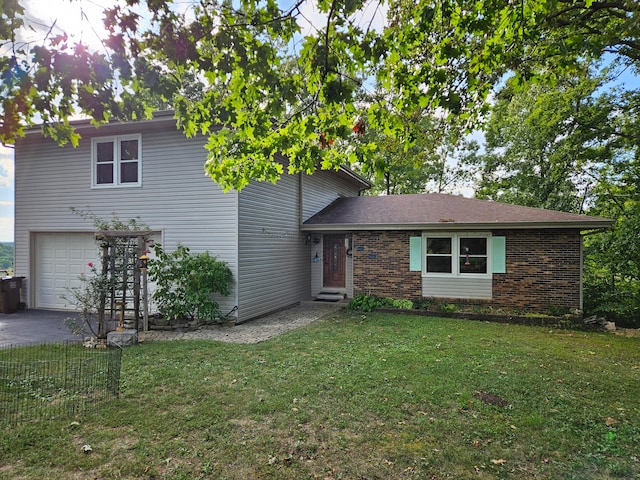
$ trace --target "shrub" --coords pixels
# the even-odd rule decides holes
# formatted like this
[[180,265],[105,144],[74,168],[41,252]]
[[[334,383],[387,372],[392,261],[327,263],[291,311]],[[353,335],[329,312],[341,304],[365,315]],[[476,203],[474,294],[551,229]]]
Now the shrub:
[[414,309],[414,305],[413,301],[408,299],[395,299],[387,297],[381,298],[364,294],[357,294],[350,302],[348,306],[349,309],[358,311],[369,312],[376,308]]
[[614,282],[609,279],[594,276],[585,281],[584,287],[584,306],[585,316],[597,315],[604,317],[622,327],[631,328],[640,328],[640,303],[638,300],[640,297],[640,286],[637,282],[629,281],[622,281]]
[[[107,334],[104,315],[104,299],[108,292],[114,290],[116,287],[114,280],[98,270],[91,261],[86,265],[91,269],[89,274],[81,273],[78,278],[79,284],[68,289],[68,293],[62,295],[62,298],[75,308],[80,313],[80,323],[71,317],[65,321],[67,327],[75,334],[80,334],[85,326],[88,327],[92,334],[98,338],[105,339]],[[98,326],[98,331],[94,331],[93,318],[97,318]]]
[[440,307],[441,311],[450,313],[458,311],[460,309],[458,305],[454,304],[442,304]]
[[352,310],[366,312],[371,312],[375,308],[379,306],[379,299],[374,296],[363,294],[358,294],[348,303],[348,308]]
[[413,301],[406,299],[393,299],[392,302],[392,306],[393,308],[402,309],[413,309]]
[[232,273],[227,264],[210,255],[209,252],[191,254],[188,248],[180,245],[172,253],[166,253],[160,244],[154,244],[156,259],[149,260],[149,279],[157,283],[153,297],[158,303],[162,313],[172,319],[184,318],[211,321],[221,317],[218,303],[213,299],[214,294],[229,295],[232,281]]

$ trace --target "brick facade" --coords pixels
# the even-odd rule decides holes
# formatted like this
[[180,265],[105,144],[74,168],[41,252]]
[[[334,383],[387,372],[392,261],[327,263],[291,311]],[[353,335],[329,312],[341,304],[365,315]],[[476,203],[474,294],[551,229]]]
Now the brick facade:
[[[537,312],[548,312],[555,309],[567,310],[580,308],[581,270],[581,241],[580,232],[575,230],[514,230],[510,231],[495,231],[494,236],[506,236],[506,274],[493,274],[493,299],[474,302],[497,307]],[[421,236],[422,231],[366,231],[354,233],[352,239],[354,294],[362,293],[384,297],[416,299],[422,297],[422,272],[409,271],[409,237]],[[451,303],[465,303],[462,299]]]
[[506,236],[506,274],[493,274],[493,305],[505,307],[523,309],[529,311],[546,311],[557,308],[567,310],[580,308],[581,273],[581,237],[579,231],[563,230],[529,230],[525,231],[498,232],[494,234]]
[[421,297],[422,281],[421,271],[409,271],[409,238],[422,235],[420,231],[365,231],[354,233],[352,237],[353,271],[354,294],[362,293],[383,297],[415,299]]

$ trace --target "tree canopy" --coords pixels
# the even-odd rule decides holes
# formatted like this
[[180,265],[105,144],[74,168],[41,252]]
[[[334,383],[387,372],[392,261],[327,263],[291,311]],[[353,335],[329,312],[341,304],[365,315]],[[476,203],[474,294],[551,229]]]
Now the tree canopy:
[[599,314],[628,326],[638,326],[637,318],[640,311],[640,260],[632,253],[640,250],[640,136],[638,132],[638,91],[627,91],[609,87],[611,71],[593,71],[578,75],[571,73],[559,76],[555,84],[531,84],[528,89],[519,89],[509,80],[498,93],[486,126],[486,151],[470,158],[472,167],[478,170],[476,197],[530,206],[580,213],[586,212],[617,220],[614,227],[603,232],[593,233],[584,237],[584,308],[591,314]]
[[14,252],[13,244],[7,243],[0,243],[0,270],[6,270],[13,266]]
[[625,129],[629,116],[620,113],[632,110],[629,98],[616,89],[603,90],[603,84],[607,83],[607,74],[592,74],[587,73],[579,75],[569,74],[558,79],[555,85],[535,84],[524,90],[514,88],[511,81],[498,93],[486,129],[486,153],[475,158],[479,162],[480,178],[476,193],[478,197],[535,207],[540,207],[582,214],[594,201],[594,195],[604,194],[596,188],[609,180],[612,165],[623,163],[639,144],[626,136]]
[[73,43],[67,35],[46,33],[38,44],[21,42],[20,33],[28,25],[22,0],[4,0],[0,20],[0,142],[11,145],[32,124],[42,123],[43,132],[62,143],[79,141],[68,119],[78,113],[90,116],[97,124],[112,119],[146,119],[159,104],[171,107],[185,135],[205,134],[210,155],[204,170],[225,188],[243,188],[251,179],[275,181],[284,171],[276,155],[287,155],[291,172],[336,168],[340,165],[374,158],[376,142],[351,141],[371,127],[410,148],[420,131],[409,119],[418,111],[445,119],[460,132],[472,130],[487,109],[490,91],[510,75],[514,86],[534,82],[556,82],[561,75],[584,73],[585,63],[609,55],[635,69],[640,63],[640,4],[635,0],[419,0],[295,0],[288,5],[274,0],[198,0],[187,5],[169,0],[126,0],[120,5],[105,10],[104,22],[108,32],[101,49],[93,51],[82,43]]

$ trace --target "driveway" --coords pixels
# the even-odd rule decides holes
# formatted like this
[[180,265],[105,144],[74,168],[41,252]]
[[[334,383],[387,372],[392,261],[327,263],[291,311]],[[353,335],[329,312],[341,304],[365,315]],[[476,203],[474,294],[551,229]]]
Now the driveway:
[[[306,301],[299,305],[253,320],[230,327],[217,327],[186,332],[173,332],[159,331],[139,332],[139,340],[143,342],[166,340],[188,340],[203,339],[237,343],[258,343],[308,324],[342,308],[346,305],[345,301],[335,303]],[[84,339],[93,335],[87,327],[78,335],[73,334],[67,324],[78,320],[78,314],[74,312],[39,310],[27,310],[9,314],[0,314],[0,348],[16,345]]]
[[0,314],[0,349],[13,345],[19,345],[49,342],[57,342],[71,340],[79,340],[92,335],[87,327],[78,335],[74,334],[67,325],[70,321],[78,320],[78,314],[73,312],[40,310],[33,310],[29,309],[10,314]]

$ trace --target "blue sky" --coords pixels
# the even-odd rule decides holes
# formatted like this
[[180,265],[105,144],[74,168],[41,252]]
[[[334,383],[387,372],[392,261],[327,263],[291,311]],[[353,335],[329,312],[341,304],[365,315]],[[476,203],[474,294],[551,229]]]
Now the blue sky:
[[[95,0],[87,1],[51,0],[23,0],[26,16],[34,29],[25,29],[20,39],[38,43],[42,41],[44,34],[42,29],[55,24],[54,35],[66,30],[76,39],[93,46],[99,46],[99,40],[98,35],[105,36],[102,24],[102,11],[107,7],[114,6],[119,0]],[[0,242],[12,242],[14,238],[14,167],[13,150],[0,145]]]
[[14,207],[14,169],[13,150],[4,147],[0,147],[0,242],[12,242],[14,235],[14,223],[13,219]]

